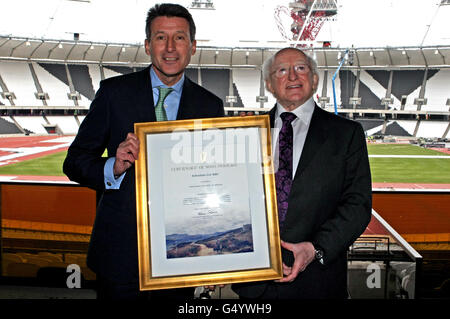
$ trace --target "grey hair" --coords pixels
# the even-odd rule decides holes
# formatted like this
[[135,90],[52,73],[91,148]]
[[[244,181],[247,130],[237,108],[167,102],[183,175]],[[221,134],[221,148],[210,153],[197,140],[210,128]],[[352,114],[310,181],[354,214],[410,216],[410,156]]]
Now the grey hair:
[[276,53],[266,60],[264,62],[262,67],[263,75],[264,80],[266,81],[269,79],[270,75],[270,71],[273,64],[277,55],[281,52],[289,49],[296,50],[302,53],[303,53],[306,58],[307,61],[306,61],[311,70],[311,72],[319,77],[318,69],[317,66],[317,62],[305,52],[297,48],[291,47],[286,47],[276,52]]

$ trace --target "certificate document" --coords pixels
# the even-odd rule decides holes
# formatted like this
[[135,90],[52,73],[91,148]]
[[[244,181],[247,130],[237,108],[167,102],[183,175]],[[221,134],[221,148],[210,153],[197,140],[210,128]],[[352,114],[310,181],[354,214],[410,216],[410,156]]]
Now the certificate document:
[[[247,165],[243,163],[227,164],[210,163],[187,165],[176,165],[170,161],[170,151],[166,150],[164,157],[164,204],[167,258],[174,258],[250,252],[253,251],[253,239],[251,225],[251,215],[248,191]],[[195,147],[194,152],[203,152],[201,148]]]
[[[151,230],[152,256],[152,273],[153,277],[185,274],[187,264],[200,273],[219,271],[269,267],[267,228],[265,214],[265,196],[263,182],[261,149],[258,143],[253,143],[253,136],[256,140],[260,133],[258,128],[249,128],[231,133],[220,130],[209,131],[203,138],[199,137],[186,146],[190,160],[180,160],[173,151],[182,152],[184,145],[180,148],[179,141],[188,141],[187,136],[192,136],[193,132],[173,132],[165,134],[153,134],[147,136],[148,175],[159,182],[157,185],[149,184],[149,217]],[[241,153],[247,153],[246,160],[239,160]],[[226,158],[230,153],[237,156]],[[215,135],[215,139],[205,137]],[[220,158],[219,153],[225,156]]]
[[139,290],[165,289],[281,279],[283,275],[276,200],[276,193],[271,146],[270,119],[269,114],[243,117],[227,117],[139,123],[135,123],[134,128],[140,142],[139,157],[135,164],[139,278]]

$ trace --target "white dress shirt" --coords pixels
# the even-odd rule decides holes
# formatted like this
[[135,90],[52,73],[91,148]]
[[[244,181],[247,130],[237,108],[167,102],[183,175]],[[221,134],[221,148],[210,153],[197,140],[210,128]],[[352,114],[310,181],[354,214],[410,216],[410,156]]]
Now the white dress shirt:
[[[315,105],[313,98],[312,96],[311,98],[291,112],[295,114],[298,117],[292,121],[293,133],[293,165],[292,178],[294,178],[295,174],[301,155],[305,142]],[[282,127],[282,121],[280,114],[284,112],[289,112],[282,105],[277,102],[277,106],[275,116],[274,128],[272,134],[272,154],[274,154],[274,168],[276,173],[278,166],[278,160],[279,156],[278,145],[278,139],[279,133]]]

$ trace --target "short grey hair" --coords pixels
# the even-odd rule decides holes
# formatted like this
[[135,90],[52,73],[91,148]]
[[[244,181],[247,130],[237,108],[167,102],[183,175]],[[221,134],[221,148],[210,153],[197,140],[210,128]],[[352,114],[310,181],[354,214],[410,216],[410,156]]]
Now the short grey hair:
[[270,75],[271,68],[274,62],[277,55],[281,52],[289,49],[296,50],[302,53],[306,57],[307,63],[310,68],[312,73],[318,76],[319,76],[317,65],[317,62],[305,52],[297,48],[291,47],[288,47],[281,49],[278,51],[273,55],[271,57],[264,61],[262,68],[263,73],[263,77],[265,81],[269,79]]

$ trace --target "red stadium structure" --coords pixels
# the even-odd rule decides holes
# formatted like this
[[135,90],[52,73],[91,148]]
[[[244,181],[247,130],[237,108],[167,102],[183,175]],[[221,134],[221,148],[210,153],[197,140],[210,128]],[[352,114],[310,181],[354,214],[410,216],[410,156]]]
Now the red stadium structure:
[[[277,6],[275,10],[275,18],[279,29],[282,35],[286,40],[300,42],[296,45],[303,47],[307,46],[306,43],[314,41],[327,18],[337,15],[337,4],[335,0],[297,0],[289,4],[290,9],[284,6]],[[293,21],[290,27],[291,36],[288,35],[283,24],[283,19],[286,17],[291,18]]]

